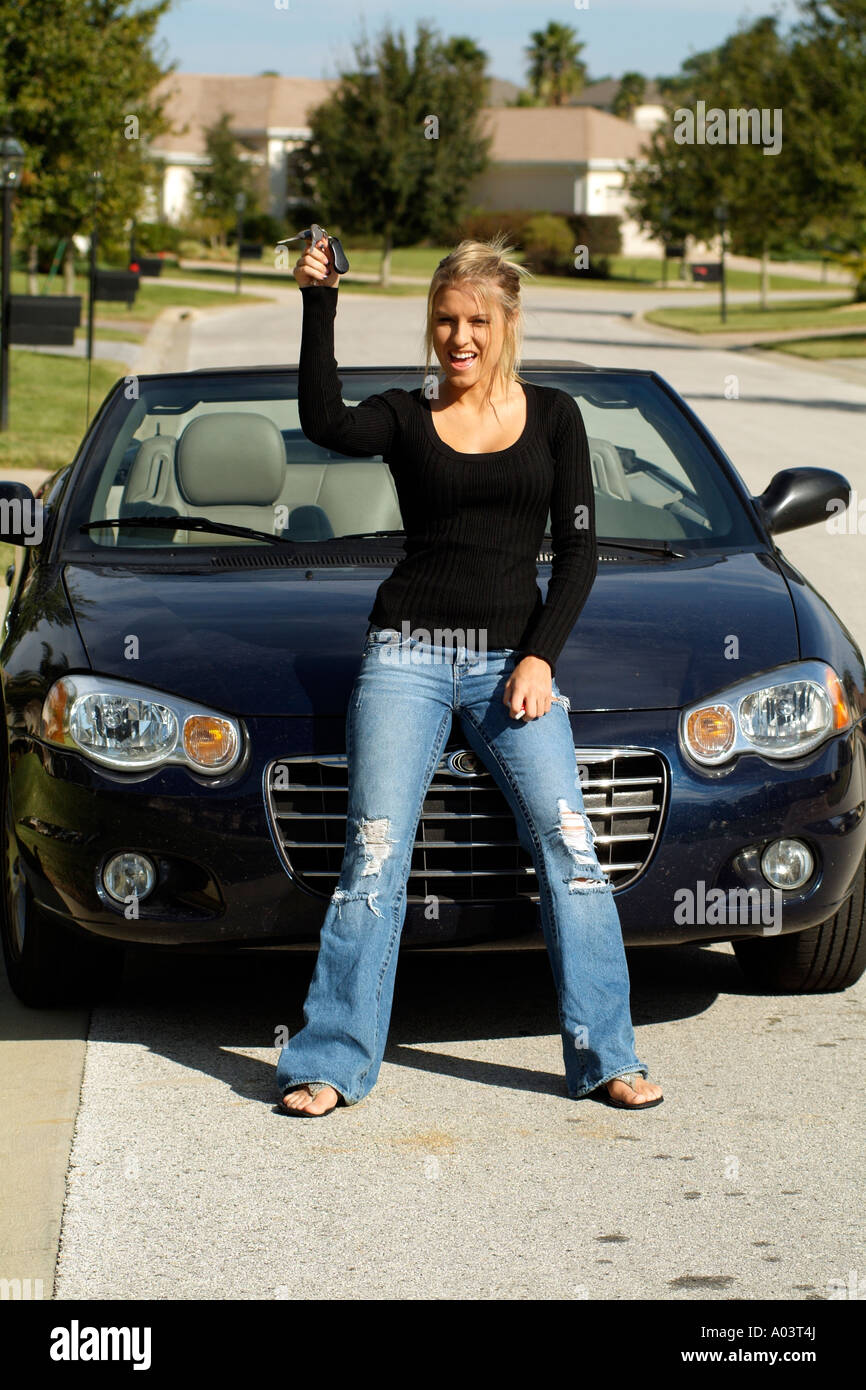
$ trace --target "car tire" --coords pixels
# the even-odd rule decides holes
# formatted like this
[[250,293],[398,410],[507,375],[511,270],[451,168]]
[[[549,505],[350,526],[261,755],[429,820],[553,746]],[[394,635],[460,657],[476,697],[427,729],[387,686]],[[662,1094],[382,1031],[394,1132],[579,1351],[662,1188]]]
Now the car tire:
[[124,948],[78,938],[61,923],[55,922],[36,905],[26,876],[21,870],[18,846],[13,832],[11,796],[5,767],[0,767],[0,805],[2,809],[2,832],[0,836],[0,934],[7,974],[12,991],[22,1003],[35,1008],[85,1005],[110,996],[119,984],[124,964]]
[[770,938],[739,939],[732,942],[739,964],[750,984],[773,993],[816,993],[842,990],[856,982],[866,969],[866,922],[864,918],[864,891],[866,887],[866,855],[864,855],[854,882],[852,894],[840,910],[825,922],[804,931]]

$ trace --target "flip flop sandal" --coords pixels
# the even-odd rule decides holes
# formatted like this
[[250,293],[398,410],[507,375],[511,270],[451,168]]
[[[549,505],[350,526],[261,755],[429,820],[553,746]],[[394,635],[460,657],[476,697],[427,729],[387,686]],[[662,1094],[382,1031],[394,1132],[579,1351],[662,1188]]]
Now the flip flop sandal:
[[[614,1098],[607,1090],[607,1083],[603,1083],[599,1089],[601,1099],[609,1106],[635,1111],[652,1108],[662,1103],[664,1096],[652,1100],[635,1103],[631,1103]],[[634,1089],[633,1084],[635,1079],[644,1079],[641,1073],[629,1073],[609,1079],[611,1080],[618,1079],[624,1081]]]
[[335,1104],[322,1112],[312,1112],[292,1107],[288,1107],[283,1104],[285,1097],[293,1091],[299,1090],[305,1087],[309,1090],[313,1098],[331,1083],[311,1082],[307,1083],[299,1083],[286,1089],[282,1096],[280,1105],[281,1113],[292,1117],[313,1118],[321,1118],[329,1114],[339,1106],[346,1104],[342,1095],[338,1092],[338,1098]]

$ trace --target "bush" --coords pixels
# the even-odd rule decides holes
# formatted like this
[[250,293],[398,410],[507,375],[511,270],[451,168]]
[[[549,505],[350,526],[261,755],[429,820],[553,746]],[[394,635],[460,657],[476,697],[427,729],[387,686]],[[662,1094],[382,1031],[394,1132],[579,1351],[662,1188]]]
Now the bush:
[[184,233],[182,229],[168,222],[138,222],[135,228],[135,242],[137,251],[141,254],[155,255],[162,251],[168,251],[180,254],[181,243],[184,239]]
[[[610,256],[621,254],[621,224],[619,216],[581,213],[552,213],[544,209],[532,211],[518,209],[502,211],[475,210],[465,216],[455,230],[454,242],[467,238],[488,241],[498,232],[506,233],[511,243],[524,251],[526,267],[536,273],[566,274],[588,278],[607,278],[610,274]],[[575,246],[587,246],[590,266],[583,271],[574,267]],[[553,245],[545,250],[538,242],[540,225],[542,239],[553,236]],[[531,260],[527,241],[533,242],[535,249]],[[566,256],[566,240],[562,230],[568,228],[569,243]],[[542,264],[548,268],[540,271]]]
[[[286,230],[286,222],[277,218],[266,212],[257,212],[244,217],[242,227],[242,241],[256,243],[272,247],[280,240],[302,228],[292,228],[290,232]],[[236,243],[236,228],[231,228],[226,239],[232,244]]]
[[564,214],[574,234],[576,244],[587,246],[591,263],[596,257],[607,255],[620,255],[622,249],[621,226],[620,218],[616,215],[579,214]]
[[568,221],[563,217],[547,214],[543,214],[530,219],[523,232],[521,243],[524,254],[524,266],[535,274],[565,275],[573,272],[574,250],[574,235]]
[[620,218],[614,215],[578,214],[563,214],[571,230],[574,246],[586,246],[588,255],[588,266],[575,266],[572,260],[571,274],[582,279],[608,279],[611,273],[610,256],[620,254],[622,245]]
[[539,214],[530,210],[513,210],[509,211],[475,211],[466,215],[455,228],[454,246],[462,239],[489,241],[499,232],[506,234],[510,244],[521,246],[525,228],[532,219]]

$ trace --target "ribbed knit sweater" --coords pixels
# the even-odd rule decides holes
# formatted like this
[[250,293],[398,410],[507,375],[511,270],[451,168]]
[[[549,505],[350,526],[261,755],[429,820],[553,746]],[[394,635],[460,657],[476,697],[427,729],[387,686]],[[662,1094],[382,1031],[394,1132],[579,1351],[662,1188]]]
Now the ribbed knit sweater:
[[[349,456],[381,455],[393,477],[403,519],[405,556],[378,588],[369,622],[398,630],[434,629],[461,629],[472,635],[465,645],[489,650],[504,647],[545,659],[555,675],[556,662],[590,592],[597,570],[595,511],[587,436],[579,407],[571,395],[558,388],[523,383],[527,399],[527,421],[522,435],[509,449],[475,454],[455,450],[439,438],[424,390],[393,388],[349,407],[344,403],[334,350],[334,326],[339,290],[336,286],[302,286],[303,316],[298,382],[300,425],[309,440]],[[536,562],[549,510],[554,557],[545,602],[538,586]]]

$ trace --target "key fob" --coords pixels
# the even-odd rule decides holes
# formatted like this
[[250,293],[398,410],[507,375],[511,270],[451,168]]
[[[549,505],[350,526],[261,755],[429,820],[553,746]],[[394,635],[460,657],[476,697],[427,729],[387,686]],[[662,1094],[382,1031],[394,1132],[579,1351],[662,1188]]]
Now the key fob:
[[313,223],[311,229],[312,244],[315,245],[323,236],[327,238],[329,245],[333,252],[334,264],[334,270],[342,276],[349,268],[349,264],[347,260],[340,240],[336,237],[328,235],[318,224]]
[[330,236],[328,239],[333,252],[334,262],[334,269],[338,274],[343,275],[348,271],[350,267],[341,243],[338,237]]

